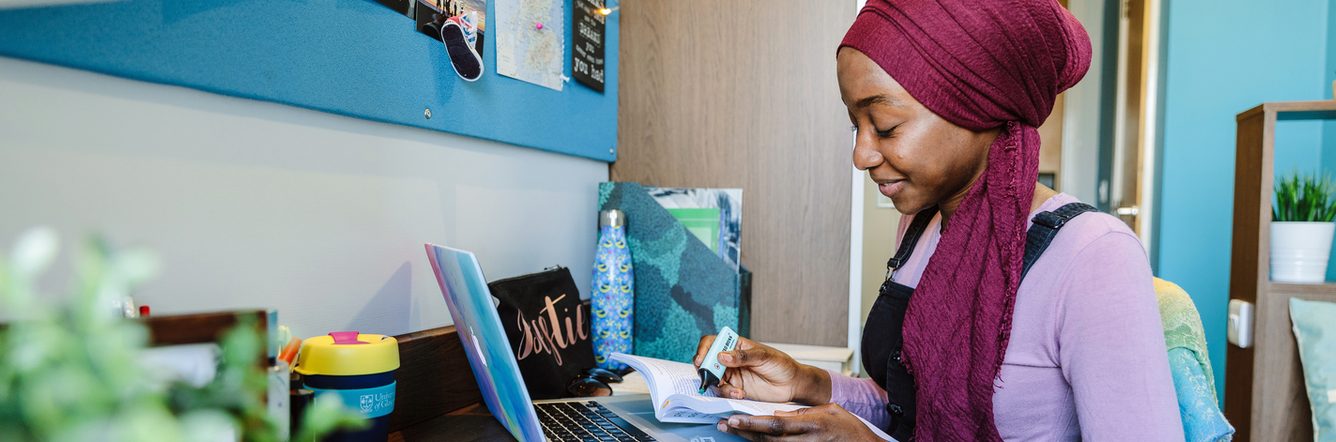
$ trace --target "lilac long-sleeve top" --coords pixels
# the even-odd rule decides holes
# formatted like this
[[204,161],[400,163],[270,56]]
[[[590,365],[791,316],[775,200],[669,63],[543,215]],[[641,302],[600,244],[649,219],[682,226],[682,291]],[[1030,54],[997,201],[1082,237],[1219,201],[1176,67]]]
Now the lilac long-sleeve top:
[[[994,398],[995,424],[1004,440],[1097,440],[1178,441],[1184,438],[1147,256],[1137,237],[1120,220],[1102,213],[1086,213],[1067,223],[1021,283],[1016,299],[1010,339]],[[886,393],[870,379],[853,378],[832,372],[832,402],[884,428],[889,422]],[[914,288],[940,239],[940,213],[930,224],[908,261],[892,275],[894,281]],[[1077,199],[1061,193],[1044,202],[1037,212],[1054,210]],[[902,217],[899,234],[902,238],[913,216]]]

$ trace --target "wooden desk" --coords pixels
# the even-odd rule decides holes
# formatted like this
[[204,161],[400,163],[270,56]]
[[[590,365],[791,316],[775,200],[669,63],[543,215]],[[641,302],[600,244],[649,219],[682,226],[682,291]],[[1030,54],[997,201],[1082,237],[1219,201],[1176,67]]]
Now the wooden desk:
[[[390,441],[477,441],[514,440],[509,433],[486,409],[466,355],[453,325],[396,336],[402,365],[396,374],[396,402],[390,425]],[[151,317],[142,320],[148,329],[152,345],[173,345],[217,341],[222,334],[236,324],[240,316],[254,316],[258,331],[264,336],[268,319],[267,312],[260,310]],[[257,354],[257,363],[264,363],[264,354]]]
[[490,441],[515,440],[510,434],[490,413],[482,403],[476,403],[450,413],[426,420],[394,432],[389,435],[388,442],[445,441]]
[[396,336],[400,354],[400,368],[396,375],[396,402],[390,425],[391,441],[442,440],[504,440],[510,436],[482,405],[482,398],[463,347],[453,325]]

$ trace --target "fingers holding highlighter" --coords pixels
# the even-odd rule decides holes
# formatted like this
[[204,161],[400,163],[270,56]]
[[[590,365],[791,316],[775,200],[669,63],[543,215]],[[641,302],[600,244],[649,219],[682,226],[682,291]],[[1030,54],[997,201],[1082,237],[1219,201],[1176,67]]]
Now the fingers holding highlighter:
[[739,358],[734,355],[743,348],[752,349],[757,345],[752,341],[739,337],[729,327],[724,327],[718,335],[708,335],[701,338],[693,363],[697,367],[701,380],[700,393],[704,393],[709,387],[715,387],[720,396],[737,399],[746,398],[746,392],[742,388],[742,377],[738,376],[740,369]]
[[[747,345],[739,344],[736,348],[730,351],[719,353],[717,359],[719,363],[728,369],[724,378],[725,382],[719,385],[719,392],[721,396],[737,399],[748,398],[746,387],[750,385],[760,388],[767,387],[761,382],[747,382],[759,376],[761,381],[765,382],[772,379],[783,383],[785,378],[782,374],[786,370],[776,370],[777,367],[767,366],[771,363],[773,355],[778,354],[788,358],[784,354],[765,346],[747,340]],[[771,395],[762,393],[752,398],[760,400],[769,400]],[[784,362],[791,362],[795,369],[799,364],[795,361],[780,361],[779,368],[785,368]],[[781,374],[780,376],[770,376],[774,374]]]
[[[720,396],[737,399],[747,399],[771,402],[796,402],[813,404],[829,402],[829,375],[825,371],[799,363],[788,355],[763,344],[738,336],[726,327],[719,335],[705,336],[700,341],[693,361],[706,379],[704,372],[717,367],[721,372],[710,374],[718,378],[715,385]],[[729,348],[728,335],[736,342]]]
[[698,353],[699,362],[696,366],[701,380],[698,393],[704,394],[708,388],[718,386],[723,379],[727,368],[720,360],[720,356],[728,357],[722,353],[733,350],[738,344],[739,336],[728,327],[724,327],[719,334],[715,336],[702,358]]
[[837,405],[828,404],[830,396],[830,380],[828,372],[798,362],[788,355],[773,348],[738,336],[731,329],[725,328],[718,334],[701,338],[693,361],[702,378],[701,391],[715,385],[720,396],[738,399],[748,399],[771,402],[796,402],[819,406],[789,411],[781,411],[772,416],[759,416],[735,415],[717,423],[720,430],[751,440],[880,440],[860,419]]

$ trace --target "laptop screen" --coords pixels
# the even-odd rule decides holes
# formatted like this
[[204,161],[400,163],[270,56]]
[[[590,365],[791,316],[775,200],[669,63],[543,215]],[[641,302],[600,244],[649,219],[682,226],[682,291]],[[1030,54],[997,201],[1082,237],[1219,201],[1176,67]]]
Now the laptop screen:
[[488,409],[517,440],[543,440],[543,434],[530,397],[522,380],[521,374],[477,259],[471,252],[426,243],[425,248],[472,369]]

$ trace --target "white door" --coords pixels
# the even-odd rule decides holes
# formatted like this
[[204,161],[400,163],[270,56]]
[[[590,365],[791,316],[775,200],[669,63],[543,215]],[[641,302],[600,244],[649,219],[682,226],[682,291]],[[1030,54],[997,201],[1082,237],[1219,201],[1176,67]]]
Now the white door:
[[1108,171],[1107,178],[1098,184],[1099,199],[1110,208],[1110,212],[1126,222],[1138,235],[1148,250],[1151,246],[1153,198],[1156,142],[1158,134],[1158,116],[1161,1],[1157,0],[1122,0],[1120,5],[1116,99],[1112,156],[1102,159],[1100,167]]

